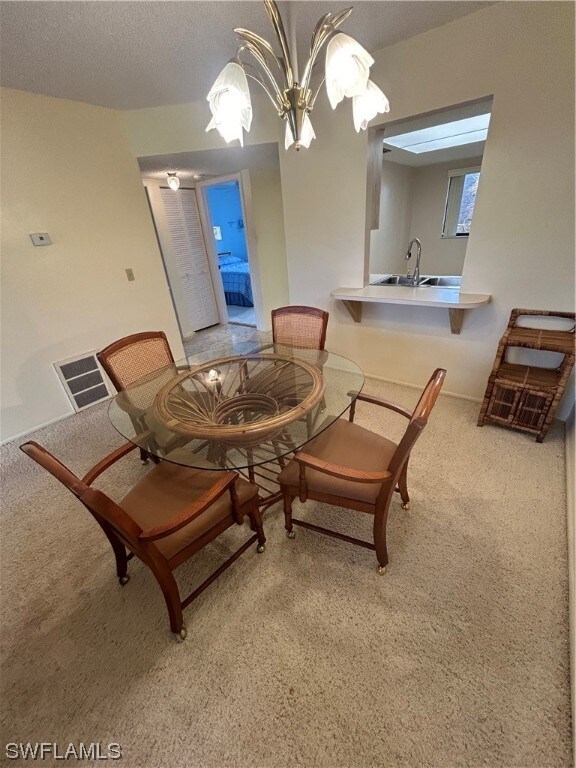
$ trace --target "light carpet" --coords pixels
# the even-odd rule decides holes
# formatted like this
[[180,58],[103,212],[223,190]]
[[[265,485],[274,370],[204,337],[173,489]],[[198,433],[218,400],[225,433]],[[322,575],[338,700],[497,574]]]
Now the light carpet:
[[[112,553],[99,528],[78,501],[19,451],[16,443],[3,445],[2,574],[2,761],[5,742],[120,742],[125,768],[347,766],[546,767],[571,765],[569,697],[564,445],[561,425],[555,425],[542,445],[527,435],[491,426],[475,427],[479,404],[442,396],[412,456],[409,485],[414,506],[405,513],[394,500],[389,520],[390,565],[386,576],[378,576],[374,553],[299,528],[294,541],[286,539],[279,505],[264,516],[268,545],[263,556],[250,549],[184,613],[189,639],[178,645],[170,634],[161,592],[146,567],[134,560],[129,567],[132,579],[124,589],[117,584]],[[79,474],[122,442],[109,423],[104,404],[37,432],[34,437]],[[176,572],[186,591],[226,557],[249,531],[235,527]],[[370,540],[370,518],[362,514],[296,503],[296,515]],[[98,482],[117,499],[145,470],[132,453]],[[360,403],[357,421],[371,429],[399,435],[402,418]],[[415,390],[369,380],[365,389],[412,407],[418,395]]]

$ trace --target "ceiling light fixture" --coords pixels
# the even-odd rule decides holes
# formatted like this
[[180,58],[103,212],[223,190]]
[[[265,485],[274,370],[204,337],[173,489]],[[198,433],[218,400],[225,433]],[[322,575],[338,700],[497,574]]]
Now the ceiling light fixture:
[[[264,0],[264,5],[278,39],[280,54],[276,54],[271,44],[261,36],[243,28],[234,28],[241,41],[235,55],[222,70],[207,96],[212,115],[207,131],[216,128],[227,143],[238,140],[243,147],[243,131],[249,132],[252,120],[252,108],[247,78],[254,80],[264,89],[281,118],[286,120],[285,149],[294,145],[297,151],[302,147],[308,148],[315,134],[309,117],[321,87],[325,80],[328,98],[333,109],[346,97],[353,98],[353,122],[357,131],[366,129],[369,121],[378,114],[390,111],[386,95],[369,78],[369,71],[374,60],[360,44],[346,34],[335,32],[341,23],[351,14],[352,7],[336,13],[327,13],[319,19],[312,35],[309,57],[300,79],[298,73],[295,41],[292,33],[292,51],[288,42],[278,7],[273,0]],[[327,42],[325,72],[313,88],[312,79],[318,56]],[[258,66],[242,61],[240,57],[245,52],[250,53]]]
[[167,173],[167,181],[168,185],[171,189],[175,191],[179,189],[180,185],[180,180],[175,172],[173,173]]

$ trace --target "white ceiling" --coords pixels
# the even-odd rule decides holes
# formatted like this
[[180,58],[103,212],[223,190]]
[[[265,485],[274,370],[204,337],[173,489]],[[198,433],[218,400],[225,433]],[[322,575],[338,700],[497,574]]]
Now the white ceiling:
[[452,161],[481,157],[484,151],[485,141],[480,141],[465,145],[456,146],[418,154],[412,153],[391,145],[387,145],[386,138],[434,126],[441,125],[466,118],[491,113],[492,107],[492,97],[489,97],[425,114],[387,124],[384,134],[384,147],[392,151],[385,152],[383,156],[384,161],[415,167],[425,166]]
[[166,172],[177,172],[180,179],[185,182],[192,182],[195,176],[207,177],[220,176],[236,173],[242,170],[277,170],[279,166],[278,143],[269,143],[265,144],[241,146],[229,146],[217,149],[143,157],[138,159],[139,165],[143,176],[166,180]]
[[[123,0],[59,2],[12,1],[0,3],[1,36],[0,83],[4,86],[120,109],[133,109],[188,102],[204,98],[221,68],[236,53],[234,26],[249,28],[273,42],[273,32],[261,2],[183,0],[179,1],[127,2]],[[377,2],[365,0],[357,3],[351,16],[341,28],[356,38],[370,51],[374,51],[489,6],[491,2],[459,1],[381,0]],[[315,23],[325,12],[342,10],[347,1],[297,0],[279,3],[286,27],[296,26],[300,60],[304,60]]]

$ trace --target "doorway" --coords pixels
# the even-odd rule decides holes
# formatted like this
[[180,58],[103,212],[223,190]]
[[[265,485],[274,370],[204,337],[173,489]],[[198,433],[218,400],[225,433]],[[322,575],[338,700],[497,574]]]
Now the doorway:
[[219,273],[224,293],[229,323],[256,327],[256,318],[254,297],[241,188],[237,177],[228,180],[202,183],[209,228],[213,240],[214,250],[217,260]]
[[166,275],[183,342],[190,340],[196,331],[218,324],[220,317],[211,268],[201,223],[197,194],[195,188],[181,187],[175,191],[152,179],[143,179],[144,185]]

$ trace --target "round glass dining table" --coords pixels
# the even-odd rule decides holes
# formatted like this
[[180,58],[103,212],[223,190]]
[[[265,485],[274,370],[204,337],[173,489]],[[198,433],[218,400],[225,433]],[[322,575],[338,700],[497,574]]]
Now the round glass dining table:
[[200,469],[247,469],[252,477],[254,467],[268,465],[284,466],[285,458],[325,429],[348,410],[362,388],[364,381],[363,371],[352,361],[327,351],[298,348],[264,342],[252,341],[220,345],[148,374],[117,394],[109,405],[109,417],[116,430],[128,440],[157,458]]

